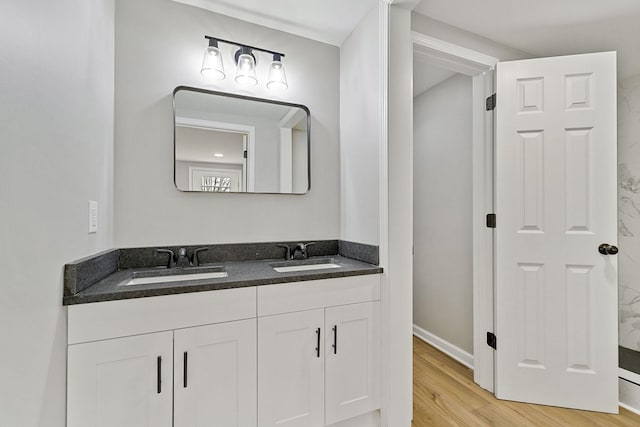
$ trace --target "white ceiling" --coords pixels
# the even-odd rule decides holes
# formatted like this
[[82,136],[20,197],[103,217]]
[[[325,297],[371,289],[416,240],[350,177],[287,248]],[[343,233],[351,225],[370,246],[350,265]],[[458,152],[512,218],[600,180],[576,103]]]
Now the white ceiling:
[[[538,57],[612,50],[618,50],[618,77],[623,78],[640,73],[640,55],[637,50],[640,37],[640,0],[421,0],[414,10],[434,19],[480,35],[502,44]],[[173,0],[280,30],[339,46],[369,11],[378,4],[377,0]]]
[[370,10],[378,4],[378,0],[231,0],[172,0],[174,1],[198,7],[264,26],[277,29],[330,44],[340,46],[352,31]]
[[[175,157],[176,161],[206,162],[210,163],[233,164],[242,165],[243,161],[243,135],[239,133],[220,131],[210,129],[176,126],[176,140],[180,142],[176,144]],[[215,152],[224,156],[222,157],[214,157]]]
[[618,77],[623,78],[640,73],[640,55],[638,51],[640,36],[640,0],[482,0],[423,0],[416,6],[415,11],[434,19],[480,35],[502,44],[540,57],[613,50],[618,50]]

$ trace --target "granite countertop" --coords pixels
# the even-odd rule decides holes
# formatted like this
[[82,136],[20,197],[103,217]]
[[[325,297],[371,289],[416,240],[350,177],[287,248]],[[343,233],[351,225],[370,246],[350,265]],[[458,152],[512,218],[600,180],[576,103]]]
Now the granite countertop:
[[[300,264],[301,262],[276,259],[235,262],[220,262],[204,264],[200,267],[223,267],[229,277],[133,285],[124,286],[120,285],[133,277],[134,273],[168,271],[166,267],[142,268],[129,268],[116,270],[107,276],[72,295],[66,294],[63,298],[63,305],[70,305],[106,301],[195,292],[284,283],[382,273],[382,267],[339,255],[319,256],[309,258],[309,263],[313,263],[314,259],[329,259],[340,267],[336,268],[279,273],[272,268],[272,264]],[[199,267],[188,267],[183,269],[175,268],[171,270],[179,274]]]

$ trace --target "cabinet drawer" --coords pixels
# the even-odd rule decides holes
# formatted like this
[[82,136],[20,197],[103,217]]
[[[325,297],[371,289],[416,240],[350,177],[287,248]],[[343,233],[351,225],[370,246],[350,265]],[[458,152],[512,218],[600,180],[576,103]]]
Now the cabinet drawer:
[[74,305],[68,306],[68,344],[72,344],[181,328],[252,318],[256,316],[256,287],[221,290],[112,301]]
[[258,316],[265,316],[283,313],[299,311],[378,300],[380,299],[380,274],[375,274],[341,278],[327,279],[299,282],[261,286],[257,288],[257,310]]

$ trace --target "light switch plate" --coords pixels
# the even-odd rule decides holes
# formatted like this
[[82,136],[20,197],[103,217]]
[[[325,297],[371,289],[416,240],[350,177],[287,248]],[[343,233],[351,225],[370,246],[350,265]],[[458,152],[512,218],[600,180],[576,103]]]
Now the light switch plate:
[[88,204],[89,208],[88,211],[89,215],[88,222],[88,233],[96,233],[98,229],[98,202],[89,200]]

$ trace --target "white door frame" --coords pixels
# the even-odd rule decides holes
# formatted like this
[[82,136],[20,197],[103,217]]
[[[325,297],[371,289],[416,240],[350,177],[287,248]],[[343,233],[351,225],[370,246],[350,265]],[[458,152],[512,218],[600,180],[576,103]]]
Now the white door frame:
[[178,116],[175,117],[175,125],[180,126],[214,130],[221,130],[240,133],[247,135],[247,158],[243,162],[244,176],[243,191],[254,192],[255,180],[255,145],[256,133],[255,126],[241,124],[222,122]]
[[473,157],[473,301],[474,381],[482,387],[492,392],[494,388],[494,351],[486,343],[486,333],[494,329],[494,294],[493,289],[494,273],[494,241],[493,230],[486,227],[485,219],[487,214],[493,212],[494,203],[493,168],[493,115],[485,112],[485,100],[494,90],[492,71],[499,59],[413,31],[411,32],[414,53],[428,58],[429,62],[443,68],[472,77],[473,102]]

